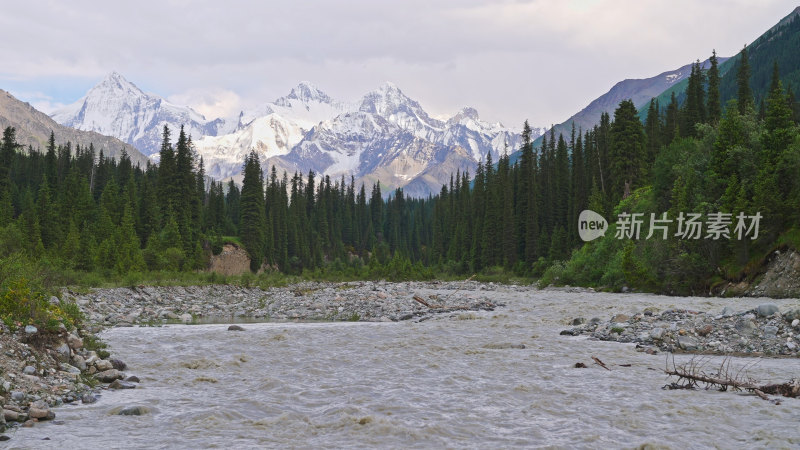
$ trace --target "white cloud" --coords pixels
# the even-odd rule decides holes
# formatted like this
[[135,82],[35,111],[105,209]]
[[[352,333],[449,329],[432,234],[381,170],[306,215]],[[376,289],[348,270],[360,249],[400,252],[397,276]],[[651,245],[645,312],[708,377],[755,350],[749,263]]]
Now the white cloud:
[[9,92],[15,97],[19,99],[24,99],[36,109],[47,114],[50,114],[66,105],[63,103],[54,101],[52,97],[42,92],[34,91],[17,91],[13,90]]
[[299,80],[311,80],[332,96],[351,100],[389,79],[436,114],[451,115],[465,105],[476,106],[483,118],[513,125],[530,118],[532,124],[542,125],[562,121],[624,78],[646,78],[708,56],[714,47],[721,56],[733,55],[797,6],[793,0],[723,0],[699,2],[691,0],[583,0],[563,1],[523,0],[431,0],[322,2],[307,0],[284,2],[200,2],[144,0],[135,3],[80,0],[67,2],[6,1],[0,20],[2,35],[16,38],[1,40],[0,88],[12,80],[31,79],[25,90],[46,92],[57,103],[77,100],[53,93],[53,77],[83,78],[88,87],[115,69],[139,86],[174,100],[183,99],[207,116],[228,115],[236,103],[260,104],[286,94]]
[[225,118],[230,117],[236,114],[241,110],[242,102],[238,94],[230,90],[221,88],[199,89],[190,89],[182,93],[171,95],[167,98],[170,102],[179,105],[185,105],[189,106],[206,117],[206,119],[212,120],[216,118]]

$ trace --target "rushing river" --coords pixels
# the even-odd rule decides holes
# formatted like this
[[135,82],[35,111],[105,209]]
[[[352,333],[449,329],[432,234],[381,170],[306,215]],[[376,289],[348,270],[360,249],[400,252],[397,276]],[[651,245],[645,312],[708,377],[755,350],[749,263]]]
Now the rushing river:
[[[713,391],[664,390],[666,356],[637,353],[632,346],[558,335],[572,317],[609,317],[616,312],[629,313],[652,305],[662,309],[677,307],[715,312],[732,300],[586,293],[549,290],[522,292],[504,288],[486,295],[507,305],[492,311],[438,316],[418,323],[275,323],[245,324],[245,332],[230,332],[224,324],[111,329],[103,334],[116,356],[128,363],[127,373],[139,376],[142,382],[136,390],[105,391],[97,403],[69,405],[55,409],[60,424],[46,423],[12,432],[11,448],[152,448],[369,447],[416,448],[466,447],[483,448],[519,447],[612,448],[649,444],[677,448],[800,447],[800,400],[786,399],[778,406],[747,394]],[[749,375],[764,382],[783,382],[800,375],[798,359],[762,359],[749,369]],[[141,416],[116,416],[117,411],[129,405],[142,405],[150,412]],[[733,300],[735,309],[749,309],[765,300]],[[611,370],[607,371],[592,363],[592,355],[602,359]],[[755,360],[736,357],[732,365],[741,367]],[[782,309],[799,301],[775,301]],[[574,369],[575,362],[587,363],[588,369]],[[689,356],[676,356],[676,362],[687,361]]]

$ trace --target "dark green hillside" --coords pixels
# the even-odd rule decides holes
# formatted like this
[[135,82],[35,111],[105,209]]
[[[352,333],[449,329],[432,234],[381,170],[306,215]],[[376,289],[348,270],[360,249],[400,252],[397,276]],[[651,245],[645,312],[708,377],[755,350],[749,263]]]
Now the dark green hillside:
[[[773,65],[776,61],[780,68],[781,78],[785,87],[789,87],[796,96],[800,89],[800,6],[777,25],[768,31],[747,47],[751,72],[750,84],[757,109],[769,92]],[[740,66],[740,57],[735,57],[722,66],[731,65],[730,69],[722,77],[720,85],[720,93],[723,105],[729,100],[737,97],[737,84],[736,75]]]
[[[800,6],[747,47],[751,72],[750,84],[757,110],[769,91],[773,65],[776,61],[780,68],[781,76],[784,86],[797,96],[800,91],[800,19]],[[737,97],[738,86],[736,76],[740,66],[740,55],[738,54],[718,65],[721,77],[720,86],[720,94],[723,106],[729,100]],[[672,94],[675,93],[678,103],[682,105],[686,98],[685,92],[688,85],[688,79],[684,79],[658,95],[656,99],[663,109],[669,104]],[[642,121],[646,120],[649,104],[644,104],[639,109],[639,115]]]

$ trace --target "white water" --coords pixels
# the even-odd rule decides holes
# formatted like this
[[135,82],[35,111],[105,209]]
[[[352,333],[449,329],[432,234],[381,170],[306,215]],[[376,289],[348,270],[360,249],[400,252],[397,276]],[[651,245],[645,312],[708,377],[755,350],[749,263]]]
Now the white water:
[[[143,382],[136,390],[105,392],[96,404],[64,406],[55,410],[61,425],[46,423],[12,432],[11,448],[133,448],[384,447],[403,448],[458,447],[489,448],[546,446],[576,448],[636,447],[646,443],[678,448],[800,447],[800,400],[787,399],[777,406],[751,395],[730,392],[661,390],[668,380],[663,373],[667,356],[636,353],[632,346],[557,335],[574,316],[607,318],[618,312],[629,313],[649,306],[717,311],[732,300],[539,291],[502,291],[487,294],[508,305],[493,312],[465,313],[460,317],[442,316],[418,323],[283,323],[245,324],[245,332],[229,332],[226,325],[167,326],[162,328],[118,328],[103,335],[114,351]],[[793,359],[761,359],[748,373],[763,382],[783,382],[800,375],[800,361]],[[119,416],[114,413],[129,405],[145,405],[151,412],[142,416]],[[745,310],[766,300],[736,300],[733,308]],[[775,301],[782,309],[800,306],[800,300]],[[613,369],[607,372],[591,362],[596,355]],[[735,367],[751,363],[753,359],[736,358]],[[524,349],[502,348],[504,343],[526,345]],[[585,362],[589,369],[574,369],[575,362]],[[677,356],[678,363],[690,357]]]

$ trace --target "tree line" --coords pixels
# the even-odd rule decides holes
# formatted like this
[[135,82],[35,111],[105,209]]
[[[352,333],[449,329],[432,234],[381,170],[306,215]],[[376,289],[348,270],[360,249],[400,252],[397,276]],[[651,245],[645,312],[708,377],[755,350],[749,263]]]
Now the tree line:
[[[218,252],[225,241],[241,243],[251,256],[251,268],[297,274],[321,269],[380,275],[378,268],[393,265],[408,271],[426,267],[452,274],[466,274],[496,268],[524,275],[571,276],[564,263],[600,250],[579,240],[576,224],[579,212],[588,208],[610,217],[622,207],[674,211],[690,208],[758,209],[769,215],[766,241],[774,242],[793,224],[798,197],[797,105],[791,92],[783,89],[777,65],[763,111],[756,111],[750,87],[748,57],[744,48],[738,68],[739,99],[720,105],[720,77],[715,53],[707,70],[694,63],[682,104],[674,95],[665,107],[652,100],[643,123],[631,100],[622,101],[611,116],[605,112],[595,127],[556,136],[551,128],[539,148],[534,148],[528,123],[524,124],[520,151],[515,162],[507,150],[495,163],[490,153],[474,173],[456,172],[437,194],[424,198],[409,198],[399,188],[384,199],[380,184],[357,186],[353,177],[334,179],[314,173],[278,174],[275,167],[265,168],[254,151],[243,161],[243,186],[208,179],[188,137],[182,128],[173,144],[172,131],[164,127],[158,165],[134,166],[124,153],[118,162],[89,146],[56,145],[53,134],[44,150],[18,147],[13,127],[5,129],[0,150],[0,255],[20,252],[67,269],[108,274],[162,270],[185,271],[205,269],[209,255]],[[653,250],[643,244],[618,248],[620,244],[607,240],[609,262],[627,255],[625,276],[588,278],[572,277],[587,284],[633,284],[665,275],[655,268],[656,252],[667,261],[674,279],[684,275],[691,266],[693,280],[711,277],[710,264],[729,262],[728,267],[741,267],[753,249],[747,243],[712,249],[707,243],[669,243],[670,248]]]

